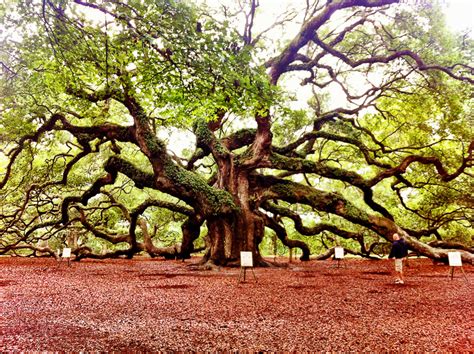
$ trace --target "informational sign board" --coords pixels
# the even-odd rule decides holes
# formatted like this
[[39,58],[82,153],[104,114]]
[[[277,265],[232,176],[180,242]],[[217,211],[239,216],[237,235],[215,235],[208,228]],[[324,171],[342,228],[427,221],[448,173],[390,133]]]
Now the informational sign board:
[[241,263],[241,267],[253,267],[253,261],[252,252],[246,251],[241,251],[240,253]]
[[343,259],[344,257],[344,248],[340,247],[335,247],[334,252],[335,250],[335,259]]
[[453,267],[454,266],[462,267],[461,253],[459,252],[448,252],[448,256],[449,266]]
[[64,248],[62,252],[62,258],[70,258],[71,256],[71,248]]
[[239,277],[239,283],[241,282],[242,274],[243,276],[243,280],[245,283],[246,275],[246,271],[249,267],[251,271],[252,271],[255,282],[257,282],[253,268],[253,257],[252,252],[248,251],[241,251],[240,254],[240,261],[241,269]]

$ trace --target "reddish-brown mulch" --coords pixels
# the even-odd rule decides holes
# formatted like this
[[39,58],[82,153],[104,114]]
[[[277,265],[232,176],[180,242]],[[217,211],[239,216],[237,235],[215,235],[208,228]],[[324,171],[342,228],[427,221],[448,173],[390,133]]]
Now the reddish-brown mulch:
[[59,265],[52,259],[0,258],[0,351],[194,351],[371,351],[469,351],[474,349],[474,334],[473,330],[474,270],[472,266],[464,266],[469,283],[464,278],[460,270],[456,269],[453,280],[448,279],[448,267],[433,264],[427,259],[410,260],[406,285],[394,285],[392,273],[392,263],[388,261],[345,260],[346,268],[334,268],[334,261],[296,262],[285,268],[255,269],[257,284],[249,271],[245,283],[238,284],[239,269],[222,269],[218,271],[198,271],[189,266],[192,261],[183,262],[144,259],[134,260],[81,261],[69,267],[64,262]]

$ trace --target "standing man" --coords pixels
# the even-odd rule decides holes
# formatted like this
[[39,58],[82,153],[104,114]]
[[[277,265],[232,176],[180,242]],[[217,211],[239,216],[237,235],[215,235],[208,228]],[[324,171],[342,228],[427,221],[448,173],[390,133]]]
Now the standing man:
[[393,241],[391,250],[388,258],[395,258],[395,271],[397,275],[395,282],[397,284],[404,284],[403,275],[403,261],[408,254],[408,247],[404,239],[400,237],[396,232],[393,236]]

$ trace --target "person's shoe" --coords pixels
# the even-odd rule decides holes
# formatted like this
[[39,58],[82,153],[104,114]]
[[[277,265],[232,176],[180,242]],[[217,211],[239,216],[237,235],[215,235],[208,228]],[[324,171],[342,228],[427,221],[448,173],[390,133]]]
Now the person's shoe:
[[397,279],[395,279],[394,283],[395,281],[395,284],[400,284],[401,280]]

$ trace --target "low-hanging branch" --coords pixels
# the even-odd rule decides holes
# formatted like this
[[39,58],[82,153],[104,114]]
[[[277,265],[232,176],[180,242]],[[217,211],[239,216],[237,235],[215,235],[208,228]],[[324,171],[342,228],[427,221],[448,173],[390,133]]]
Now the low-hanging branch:
[[[333,224],[319,223],[312,227],[304,226],[300,215],[288,208],[267,201],[262,203],[261,207],[275,215],[287,217],[294,221],[295,228],[301,235],[308,236],[312,236],[320,234],[326,231],[328,231],[337,236],[346,239],[352,239],[358,242],[360,246],[360,252],[349,250],[352,254],[370,258],[375,248],[379,243],[377,242],[371,244],[368,249],[365,244],[365,240],[362,233],[353,232],[345,230]],[[324,257],[316,259],[324,259],[328,258],[333,254],[331,252]]]
[[360,189],[364,194],[364,201],[374,210],[381,213],[385,217],[393,220],[393,217],[388,210],[373,200],[373,193],[367,181],[365,180],[358,174],[350,171],[328,166],[327,164],[310,161],[305,159],[291,158],[273,153],[270,158],[273,168],[291,171],[297,171],[303,173],[311,172],[321,176],[346,182]]
[[[270,200],[283,200],[290,203],[299,203],[307,205],[321,211],[337,215],[351,222],[364,226],[391,241],[394,233],[402,233],[410,247],[415,251],[421,254],[426,254],[435,259],[447,259],[447,250],[434,248],[409,235],[406,231],[402,229],[390,219],[369,214],[353,205],[340,194],[336,193],[326,192],[291,181],[279,179],[272,176],[255,176],[260,187],[259,196],[260,203]],[[463,261],[471,264],[474,263],[474,254],[462,250],[461,254]]]
[[277,236],[284,245],[289,248],[299,248],[302,250],[302,254],[300,258],[302,261],[309,260],[310,252],[308,245],[304,242],[299,240],[295,240],[289,239],[285,228],[278,223],[275,219],[265,215],[265,226],[271,229],[275,232]]
[[353,239],[359,241],[363,239],[363,236],[359,233],[347,231],[340,228],[333,224],[319,223],[312,227],[305,226],[299,214],[285,207],[267,201],[261,204],[261,207],[275,215],[283,216],[290,218],[294,222],[295,228],[301,235],[308,236],[313,236],[321,233],[324,231],[329,231],[332,233],[347,239]]

